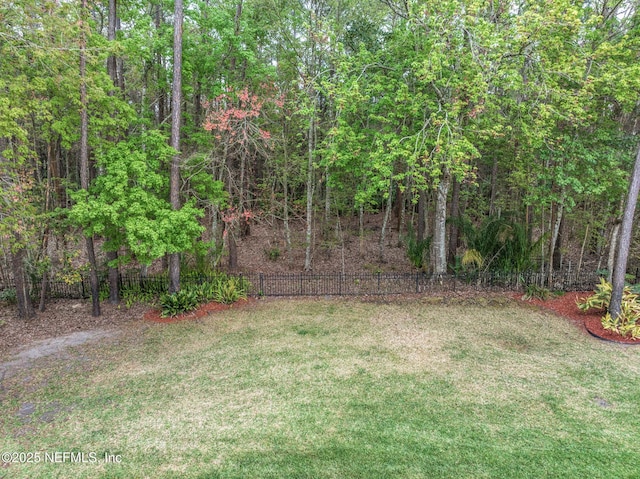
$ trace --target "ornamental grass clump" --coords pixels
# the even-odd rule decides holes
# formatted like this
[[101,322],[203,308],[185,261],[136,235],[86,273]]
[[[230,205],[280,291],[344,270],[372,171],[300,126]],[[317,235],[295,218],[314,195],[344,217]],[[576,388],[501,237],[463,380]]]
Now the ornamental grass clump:
[[577,301],[577,305],[580,310],[585,312],[592,309],[600,309],[606,311],[605,315],[602,319],[602,324],[605,329],[615,332],[624,337],[629,337],[633,339],[640,339],[640,304],[638,300],[640,296],[632,291],[631,287],[625,286],[623,293],[621,308],[621,312],[617,318],[613,318],[609,312],[609,308],[612,292],[612,285],[602,277],[600,283],[596,288],[592,296]]

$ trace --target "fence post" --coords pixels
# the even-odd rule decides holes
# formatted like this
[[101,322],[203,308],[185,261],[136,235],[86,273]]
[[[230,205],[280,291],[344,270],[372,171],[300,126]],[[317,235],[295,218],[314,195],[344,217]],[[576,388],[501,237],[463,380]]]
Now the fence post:
[[341,272],[339,275],[339,296],[343,295],[342,294],[342,288],[343,276]]
[[419,272],[416,272],[415,285],[415,292],[417,293],[421,292],[419,290]]
[[264,289],[264,277],[262,272],[260,273],[259,274],[259,290],[258,295],[261,296],[265,296]]

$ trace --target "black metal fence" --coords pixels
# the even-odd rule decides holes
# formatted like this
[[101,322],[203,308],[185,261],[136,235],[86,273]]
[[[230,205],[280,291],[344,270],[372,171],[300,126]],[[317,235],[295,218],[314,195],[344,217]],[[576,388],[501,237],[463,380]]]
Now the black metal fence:
[[[550,284],[548,273],[542,274],[538,272],[510,273],[496,272],[437,275],[426,274],[421,272],[411,273],[295,273],[288,274],[276,273],[254,273],[233,275],[244,280],[249,296],[348,296],[385,295],[419,293],[437,293],[461,291],[521,291],[532,285],[556,290],[571,291],[583,291],[592,290],[599,281],[599,275],[594,272],[586,272],[558,271],[553,273]],[[137,273],[125,273],[120,276],[120,285],[123,290],[135,290],[156,293],[167,291],[168,280],[166,275],[143,276]],[[88,277],[83,277],[81,281],[72,283],[56,280],[47,281],[46,296],[50,298],[89,298],[91,289]],[[188,273],[180,278],[183,287],[213,280],[213,275]],[[39,297],[42,281],[35,281],[30,284],[32,297]],[[100,289],[105,298],[108,296],[108,282],[106,276],[100,276]],[[4,289],[9,289],[12,285],[0,285],[0,292]]]

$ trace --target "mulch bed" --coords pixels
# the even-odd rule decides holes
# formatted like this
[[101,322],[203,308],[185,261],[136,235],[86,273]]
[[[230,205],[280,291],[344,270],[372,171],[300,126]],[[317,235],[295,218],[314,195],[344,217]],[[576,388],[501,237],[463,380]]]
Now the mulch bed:
[[147,312],[143,315],[144,320],[159,323],[174,323],[186,320],[190,320],[197,319],[216,312],[239,308],[255,302],[255,298],[251,298],[244,300],[240,300],[232,304],[223,304],[215,302],[206,303],[202,305],[196,310],[173,317],[162,317],[160,309],[154,309]]
[[570,292],[558,297],[551,297],[544,301],[536,298],[528,300],[522,300],[522,295],[515,295],[514,297],[527,303],[536,305],[544,309],[552,311],[559,315],[570,319],[576,323],[584,326],[587,332],[596,337],[603,340],[626,344],[640,344],[640,340],[635,340],[623,337],[618,334],[603,328],[601,320],[605,313],[602,311],[593,310],[586,312],[580,311],[576,305],[576,301],[590,296],[593,292],[589,291],[587,292]]

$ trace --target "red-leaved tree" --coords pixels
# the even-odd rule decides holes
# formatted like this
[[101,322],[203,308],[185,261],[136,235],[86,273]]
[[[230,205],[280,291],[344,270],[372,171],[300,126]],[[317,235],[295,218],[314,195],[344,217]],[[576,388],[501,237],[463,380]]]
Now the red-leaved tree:
[[[265,158],[272,147],[272,134],[263,126],[267,120],[266,107],[283,108],[284,100],[277,95],[272,87],[262,85],[261,95],[252,92],[246,87],[238,91],[229,90],[210,101],[205,101],[203,105],[207,112],[203,128],[213,133],[216,156],[220,165],[226,173],[224,176],[231,206],[222,217],[225,227],[224,234],[229,251],[229,269],[237,268],[237,241],[240,231],[244,236],[250,233],[250,220],[253,216],[251,204],[248,194],[251,190],[252,182],[257,180],[255,173],[257,162]],[[225,221],[225,218],[242,218],[243,221]]]

